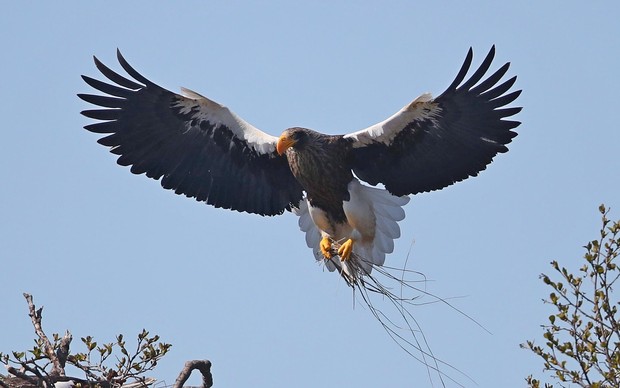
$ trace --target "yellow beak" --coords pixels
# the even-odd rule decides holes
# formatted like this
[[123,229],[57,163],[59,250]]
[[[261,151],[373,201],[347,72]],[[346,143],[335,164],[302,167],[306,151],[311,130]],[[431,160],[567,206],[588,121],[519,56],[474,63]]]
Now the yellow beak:
[[276,147],[277,152],[279,155],[283,155],[286,151],[289,148],[295,144],[295,141],[289,137],[285,134],[282,134],[279,138],[277,142]]

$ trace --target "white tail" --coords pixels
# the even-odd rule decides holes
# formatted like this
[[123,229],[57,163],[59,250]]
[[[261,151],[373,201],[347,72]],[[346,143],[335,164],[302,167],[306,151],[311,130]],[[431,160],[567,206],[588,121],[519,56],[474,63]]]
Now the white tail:
[[[385,263],[385,255],[393,252],[395,239],[400,237],[400,230],[398,222],[405,218],[405,212],[402,207],[408,203],[410,198],[408,196],[398,197],[391,194],[386,190],[363,185],[355,178],[349,185],[351,200],[344,203],[347,216],[352,227],[356,229],[354,218],[366,220],[370,219],[375,220],[370,230],[360,231],[364,234],[374,236],[372,242],[356,242],[353,247],[353,252],[358,262],[359,270],[353,271],[351,265],[340,265],[339,258],[331,260],[325,260],[320,250],[319,245],[322,237],[321,232],[310,216],[308,201],[304,197],[297,208],[293,212],[299,216],[299,227],[305,233],[306,243],[313,253],[316,260],[324,262],[329,271],[339,270],[347,272],[359,272],[363,274],[370,274],[373,265],[381,266]],[[372,215],[355,213],[358,209],[367,212],[370,208]],[[353,278],[357,277],[355,273],[346,273]]]

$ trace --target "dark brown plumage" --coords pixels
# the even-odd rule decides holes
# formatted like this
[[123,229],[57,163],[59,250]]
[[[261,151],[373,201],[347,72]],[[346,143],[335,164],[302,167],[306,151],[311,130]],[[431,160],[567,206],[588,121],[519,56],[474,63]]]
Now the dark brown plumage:
[[325,135],[309,129],[296,127],[285,130],[280,138],[290,138],[294,144],[286,150],[286,157],[293,176],[298,180],[306,192],[306,196],[311,205],[326,211],[335,222],[347,222],[342,206],[342,201],[348,201],[350,197],[347,187],[348,183],[353,179],[349,158],[350,142],[344,140],[342,136]]

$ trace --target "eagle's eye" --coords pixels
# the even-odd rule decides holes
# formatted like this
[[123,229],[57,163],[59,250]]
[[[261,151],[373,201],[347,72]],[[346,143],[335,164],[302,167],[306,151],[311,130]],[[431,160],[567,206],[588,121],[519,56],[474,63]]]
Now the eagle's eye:
[[304,146],[307,140],[308,136],[308,134],[304,131],[297,131],[293,132],[292,137],[295,143],[295,146],[298,147]]

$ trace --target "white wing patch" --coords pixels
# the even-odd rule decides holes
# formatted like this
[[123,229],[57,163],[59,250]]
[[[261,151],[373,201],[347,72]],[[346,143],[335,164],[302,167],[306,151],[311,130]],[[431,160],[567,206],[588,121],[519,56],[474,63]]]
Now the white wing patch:
[[[185,88],[181,88],[182,96],[178,99],[173,107],[178,108],[182,114],[189,114],[193,112],[195,118],[213,123],[225,126],[232,131],[235,136],[242,140],[246,141],[253,150],[261,154],[274,154],[277,140],[277,137],[268,134],[256,128],[232,112],[227,107],[205,97],[191,90]],[[192,128],[188,126],[188,131]]]
[[355,140],[353,147],[361,147],[376,142],[381,142],[390,145],[398,133],[406,127],[410,123],[417,120],[431,120],[435,121],[440,111],[439,106],[434,102],[431,93],[425,93],[414,100],[399,111],[387,119],[381,122],[359,131],[345,135],[344,138],[352,138]]

